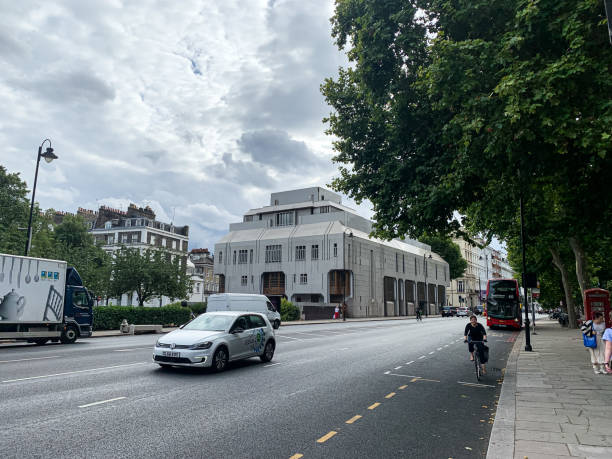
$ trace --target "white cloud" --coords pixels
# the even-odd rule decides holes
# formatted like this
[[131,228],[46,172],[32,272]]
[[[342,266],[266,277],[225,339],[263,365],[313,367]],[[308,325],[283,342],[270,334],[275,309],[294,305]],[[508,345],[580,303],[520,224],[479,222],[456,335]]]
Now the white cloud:
[[161,220],[170,221],[174,212],[176,225],[191,225],[191,246],[211,246],[247,209],[268,204],[269,192],[304,186],[327,184],[337,171],[331,161],[331,139],[326,136],[321,119],[329,112],[318,86],[347,61],[332,43],[329,19],[333,12],[332,0],[299,1],[229,0],[221,2],[194,0],[163,2],[152,0],[57,0],[53,2],[24,1],[3,3],[0,19],[0,121],[0,163],[32,184],[38,144],[49,136],[60,159],[50,165],[41,163],[37,197],[42,207],[73,210],[105,204],[126,209],[129,202],[151,206]]

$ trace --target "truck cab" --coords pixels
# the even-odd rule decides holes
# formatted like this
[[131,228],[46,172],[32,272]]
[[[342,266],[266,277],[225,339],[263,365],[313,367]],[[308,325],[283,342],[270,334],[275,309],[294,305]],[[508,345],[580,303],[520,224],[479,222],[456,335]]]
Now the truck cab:
[[92,296],[84,286],[81,278],[76,269],[69,267],[67,271],[67,278],[64,308],[64,330],[62,334],[62,341],[72,342],[79,337],[90,337],[92,333],[93,315],[93,307],[94,301]]

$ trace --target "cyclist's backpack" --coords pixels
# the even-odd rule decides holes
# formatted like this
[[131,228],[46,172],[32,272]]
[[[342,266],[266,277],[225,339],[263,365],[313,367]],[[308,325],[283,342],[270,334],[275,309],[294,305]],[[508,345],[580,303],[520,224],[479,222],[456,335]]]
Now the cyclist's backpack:
[[483,343],[482,346],[481,359],[481,363],[487,363],[489,358],[489,347],[487,346]]

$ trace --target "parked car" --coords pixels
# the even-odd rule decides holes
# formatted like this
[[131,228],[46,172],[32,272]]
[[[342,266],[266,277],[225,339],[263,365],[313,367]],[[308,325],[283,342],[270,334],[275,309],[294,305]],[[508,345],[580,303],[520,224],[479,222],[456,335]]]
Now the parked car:
[[274,329],[264,314],[229,311],[223,312],[208,312],[200,315],[180,328],[169,333],[159,338],[154,347],[153,354],[153,361],[162,367],[178,366],[201,367],[212,367],[216,372],[225,370],[229,362],[259,356],[263,362],[269,362],[273,357],[276,345]]
[[441,308],[441,313],[442,317],[449,317],[456,316],[456,308],[453,308],[449,306],[445,306]]
[[458,309],[459,309],[458,307],[450,306],[451,312],[453,316],[456,316],[457,314]]
[[469,315],[469,311],[467,307],[459,307],[457,311],[457,316],[460,317],[466,317]]
[[482,315],[484,311],[484,309],[482,305],[478,305],[474,307],[474,313],[477,315]]
[[281,322],[281,316],[269,299],[265,295],[251,294],[224,293],[210,295],[207,302],[207,312],[224,311],[232,311],[255,312],[266,315],[268,319],[275,329],[279,329]]

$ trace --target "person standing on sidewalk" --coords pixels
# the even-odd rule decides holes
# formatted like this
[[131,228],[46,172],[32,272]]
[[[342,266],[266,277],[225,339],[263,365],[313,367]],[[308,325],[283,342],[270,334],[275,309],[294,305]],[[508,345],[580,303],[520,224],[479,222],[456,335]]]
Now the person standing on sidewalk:
[[608,374],[612,374],[611,362],[612,356],[612,328],[605,329],[602,339],[603,343],[605,343],[604,360],[604,364],[605,370]]
[[336,305],[333,317],[333,319],[339,319],[340,310],[338,305]]
[[604,318],[601,312],[598,311],[593,313],[593,319],[585,322],[581,327],[583,335],[590,337],[596,336],[596,347],[594,348],[587,347],[589,352],[593,368],[595,374],[606,374],[604,344],[602,340],[605,329]]

